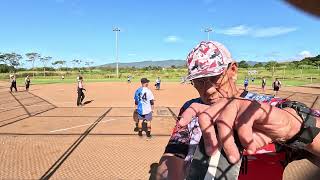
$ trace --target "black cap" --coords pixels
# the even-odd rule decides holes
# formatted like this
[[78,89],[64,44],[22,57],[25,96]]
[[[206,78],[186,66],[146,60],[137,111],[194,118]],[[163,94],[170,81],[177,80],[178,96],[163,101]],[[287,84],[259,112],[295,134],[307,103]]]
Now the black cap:
[[141,82],[142,84],[151,82],[146,78],[141,78]]

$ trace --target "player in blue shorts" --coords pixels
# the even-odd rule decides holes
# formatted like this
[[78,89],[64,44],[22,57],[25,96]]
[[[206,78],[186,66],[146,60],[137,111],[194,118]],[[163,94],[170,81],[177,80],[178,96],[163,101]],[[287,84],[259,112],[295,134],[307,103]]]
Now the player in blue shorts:
[[142,127],[143,121],[146,121],[147,123],[147,132],[146,134],[148,138],[151,138],[151,126],[152,114],[154,107],[154,98],[153,94],[149,88],[148,87],[150,81],[146,78],[142,78],[141,80],[141,84],[142,86],[136,90],[134,97],[136,109],[138,116],[138,135],[141,136],[142,136]]

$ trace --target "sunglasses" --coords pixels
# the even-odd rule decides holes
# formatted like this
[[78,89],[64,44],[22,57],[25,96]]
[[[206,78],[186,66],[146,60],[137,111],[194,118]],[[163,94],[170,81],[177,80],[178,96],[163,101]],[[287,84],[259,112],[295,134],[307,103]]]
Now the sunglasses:
[[191,84],[196,88],[206,87],[208,85],[216,87],[220,86],[221,82],[222,81],[218,82],[220,78],[224,76],[222,75],[217,75],[219,76],[215,76],[200,78],[192,80],[191,79]]

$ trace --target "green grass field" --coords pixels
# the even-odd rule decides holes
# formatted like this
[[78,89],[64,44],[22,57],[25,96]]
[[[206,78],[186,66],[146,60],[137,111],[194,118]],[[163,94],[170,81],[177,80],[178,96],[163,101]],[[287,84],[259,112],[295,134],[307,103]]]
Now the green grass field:
[[[155,82],[156,78],[159,77],[161,78],[162,82],[181,82],[183,77],[185,77],[187,73],[187,69],[182,68],[176,69],[167,68],[169,69],[156,70],[130,69],[120,69],[119,74],[119,78],[116,78],[115,70],[107,70],[95,69],[91,71],[82,71],[81,74],[84,78],[85,82],[127,82],[127,76],[132,76],[132,82],[139,82],[140,78],[146,77],[152,81],[150,82]],[[242,85],[245,77],[249,77],[250,79],[250,84],[261,85],[261,78],[264,77],[267,79],[267,86],[271,86],[271,85],[275,77],[281,80],[284,86],[299,86],[307,84],[316,83],[320,83],[320,69],[278,69],[273,73],[263,68],[257,69],[258,73],[256,75],[252,75],[256,78],[254,82],[251,81],[251,77],[248,73],[248,71],[253,69],[243,69],[239,68],[237,84]],[[32,84],[42,84],[65,83],[76,83],[76,78],[79,73],[75,71],[71,72],[57,71],[52,71],[48,72],[45,78],[42,71],[35,72],[35,77],[32,77],[33,72],[31,71],[16,72],[17,78],[17,83],[20,85],[24,83],[24,78],[26,75],[30,75]],[[9,73],[2,73],[0,76],[0,80],[9,81]],[[62,74],[65,78],[63,81],[61,78]]]

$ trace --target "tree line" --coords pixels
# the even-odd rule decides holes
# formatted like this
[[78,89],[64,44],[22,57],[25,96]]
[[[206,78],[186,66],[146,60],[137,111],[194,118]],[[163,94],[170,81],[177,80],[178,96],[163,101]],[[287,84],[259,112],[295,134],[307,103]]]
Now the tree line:
[[[42,66],[43,74],[45,77],[47,69],[51,71],[55,69],[62,70],[66,70],[71,69],[66,66],[67,61],[63,60],[55,60],[50,56],[43,56],[40,54],[35,52],[27,53],[24,56],[20,54],[14,53],[0,53],[0,73],[16,72],[17,71],[26,70],[22,66],[24,61],[31,64],[33,72],[34,77],[34,71],[39,71],[39,67],[35,69],[35,63],[41,62]],[[276,67],[277,68],[287,68],[291,69],[296,68],[319,68],[320,64],[320,54],[319,56],[305,58],[299,61],[283,62],[270,61],[268,62],[259,62],[251,66],[247,61],[243,60],[238,63],[239,68],[246,68],[244,69],[253,68],[263,68],[274,71]],[[80,71],[81,64],[90,70],[94,62],[92,61],[86,61],[79,59],[74,59],[69,62],[73,65],[73,70],[77,70]],[[150,70],[160,70],[164,68],[158,66],[148,66],[148,67],[140,68],[147,71]],[[184,68],[186,67],[177,67],[173,65],[168,69]],[[135,67],[134,67],[123,68],[130,70],[140,69]],[[108,67],[99,67],[101,70]],[[52,67],[48,65],[54,66]]]
[[277,67],[297,68],[319,68],[320,64],[320,55],[313,57],[307,57],[299,61],[283,62],[270,61],[265,63],[259,62],[251,66],[247,61],[243,60],[238,63],[239,68],[265,68],[270,70],[271,69]]
[[[35,63],[40,62],[41,61],[44,77],[46,73],[46,69],[51,69],[49,65],[50,62],[53,67],[54,67],[60,70],[64,68],[63,67],[68,62],[64,60],[55,60],[50,56],[43,56],[39,53],[34,52],[28,53],[27,52],[24,56],[20,54],[14,52],[10,53],[1,53],[0,51],[0,73],[3,73],[14,72],[25,69],[20,66],[24,65],[23,61],[27,61],[26,62],[31,64],[32,70],[35,70]],[[94,61],[85,61],[78,59],[74,59],[69,62],[72,63],[74,68],[76,67],[80,72],[80,66],[84,63],[83,65],[89,68],[93,65]],[[34,73],[33,71],[33,75],[34,77]]]

